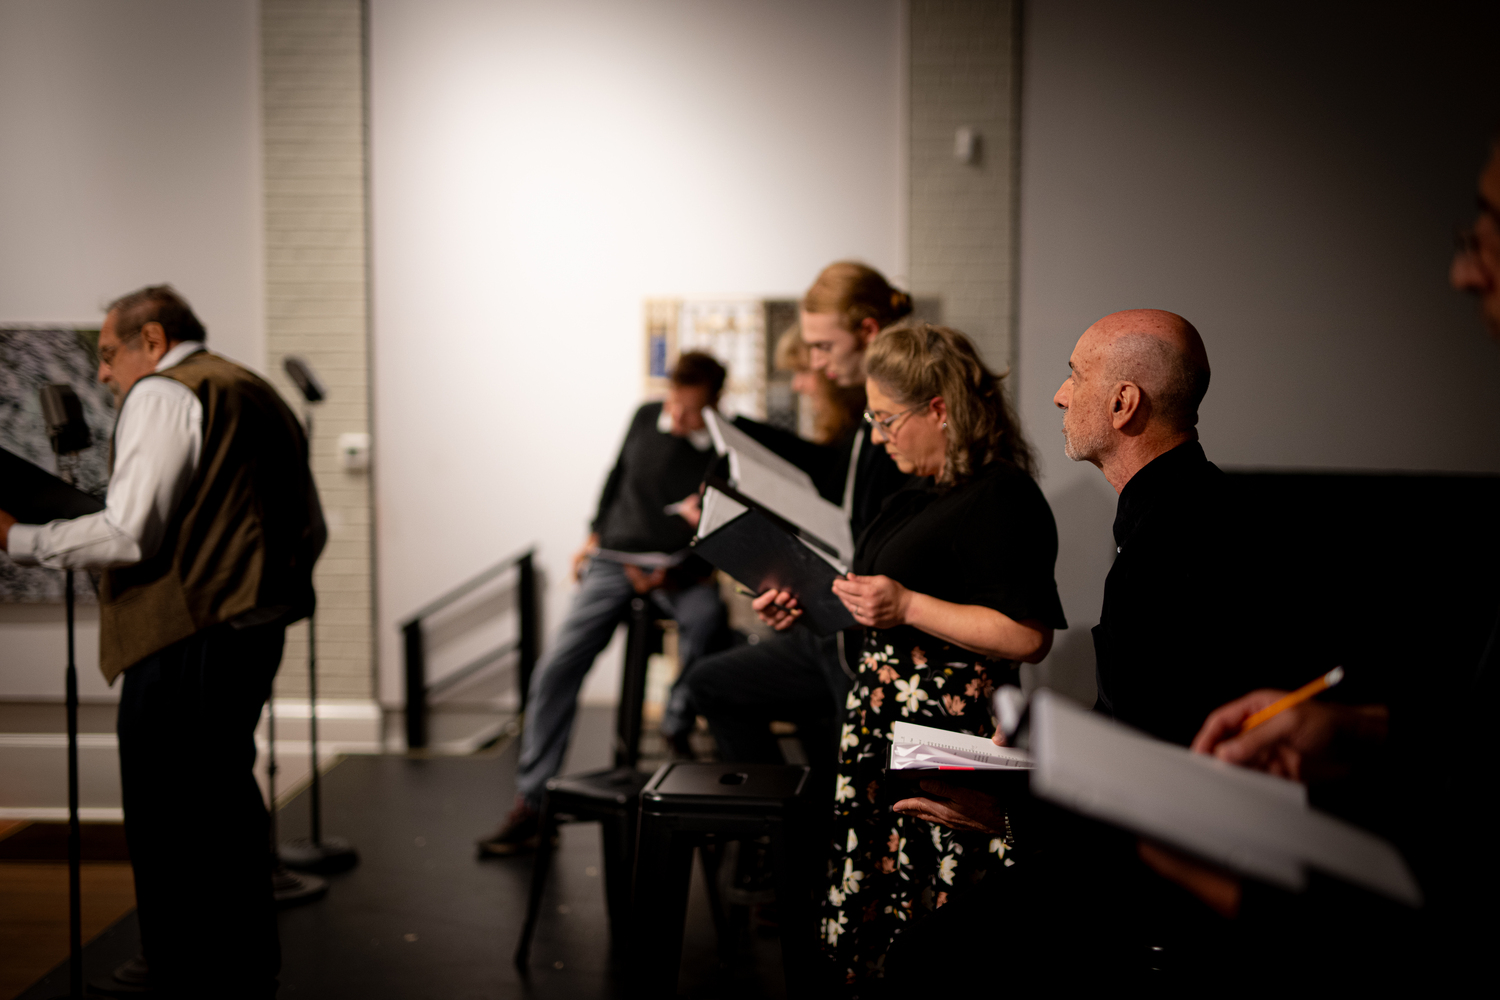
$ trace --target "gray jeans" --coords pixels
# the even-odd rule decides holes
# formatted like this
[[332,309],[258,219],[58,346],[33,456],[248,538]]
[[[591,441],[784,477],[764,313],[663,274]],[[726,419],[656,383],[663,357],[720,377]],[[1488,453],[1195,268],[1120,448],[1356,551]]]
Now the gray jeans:
[[[571,733],[580,687],[595,658],[607,645],[636,595],[620,564],[596,558],[589,563],[551,650],[542,658],[531,680],[517,776],[517,794],[533,807],[539,807],[546,782],[559,772]],[[681,679],[702,654],[726,614],[716,587],[709,581],[678,591],[655,590],[649,596],[655,606],[678,624]],[[686,685],[675,685],[664,719],[664,729],[675,731],[690,723]]]

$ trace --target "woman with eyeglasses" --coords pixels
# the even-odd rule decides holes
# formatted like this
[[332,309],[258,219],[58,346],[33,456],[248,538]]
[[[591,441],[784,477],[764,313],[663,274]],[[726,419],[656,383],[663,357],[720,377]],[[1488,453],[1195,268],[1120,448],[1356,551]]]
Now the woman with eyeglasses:
[[[1032,477],[1032,459],[1001,389],[1001,378],[985,367],[967,336],[950,329],[921,324],[888,328],[868,348],[866,389],[872,437],[914,481],[892,496],[859,538],[853,572],[833,587],[865,632],[858,672],[846,704],[835,793],[834,858],[821,921],[824,947],[849,983],[879,976],[885,954],[897,935],[982,879],[990,867],[1012,864],[1012,838],[964,832],[894,813],[890,805],[911,792],[887,786],[886,764],[892,724],[896,720],[987,737],[995,732],[990,698],[996,685],[1015,682],[1019,662],[1039,662],[1050,649],[1054,629],[1066,626],[1053,575],[1058,540],[1050,508]],[[776,602],[788,620],[797,617],[796,601],[783,593]]]

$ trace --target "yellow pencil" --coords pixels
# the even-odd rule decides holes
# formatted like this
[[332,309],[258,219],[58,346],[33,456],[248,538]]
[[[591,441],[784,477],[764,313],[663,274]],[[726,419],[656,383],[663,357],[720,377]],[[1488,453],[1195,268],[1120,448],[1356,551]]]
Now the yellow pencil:
[[1264,723],[1280,713],[1317,695],[1323,691],[1338,684],[1344,678],[1344,671],[1341,666],[1335,668],[1299,689],[1283,697],[1250,716],[1241,727],[1240,732],[1246,732]]

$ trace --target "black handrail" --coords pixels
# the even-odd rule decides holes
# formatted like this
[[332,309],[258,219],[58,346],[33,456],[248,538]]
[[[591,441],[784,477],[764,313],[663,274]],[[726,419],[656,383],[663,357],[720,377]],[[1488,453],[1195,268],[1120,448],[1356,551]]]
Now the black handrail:
[[[524,713],[531,678],[536,662],[538,649],[536,576],[534,562],[535,548],[530,548],[495,565],[428,604],[400,624],[404,637],[406,694],[406,732],[408,749],[426,748],[428,738],[427,715],[430,696],[455,684],[511,653],[518,653],[518,679],[520,707]],[[518,569],[517,592],[518,638],[479,657],[435,683],[429,684],[426,678],[426,653],[423,621],[512,568]]]

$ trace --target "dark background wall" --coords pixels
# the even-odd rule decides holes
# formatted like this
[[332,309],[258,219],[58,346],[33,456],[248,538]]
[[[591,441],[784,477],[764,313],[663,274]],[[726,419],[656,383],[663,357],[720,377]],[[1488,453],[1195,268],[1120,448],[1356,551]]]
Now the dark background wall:
[[1284,3],[1229,5],[1051,0],[1026,5],[1022,110],[1018,399],[1026,429],[1044,456],[1043,483],[1058,519],[1062,545],[1057,575],[1072,628],[1043,667],[1042,677],[1084,698],[1093,696],[1090,636],[1113,552],[1110,530],[1116,496],[1092,466],[1071,464],[1061,454],[1059,414],[1050,403],[1078,334],[1096,318],[1124,307],[1159,307],[1187,315],[1204,335],[1215,374],[1199,427],[1209,456],[1226,467],[1500,472],[1500,353],[1483,335],[1473,303],[1446,288],[1455,225],[1472,219],[1474,183],[1492,130],[1500,125],[1500,7],[1454,4],[1378,8]]

